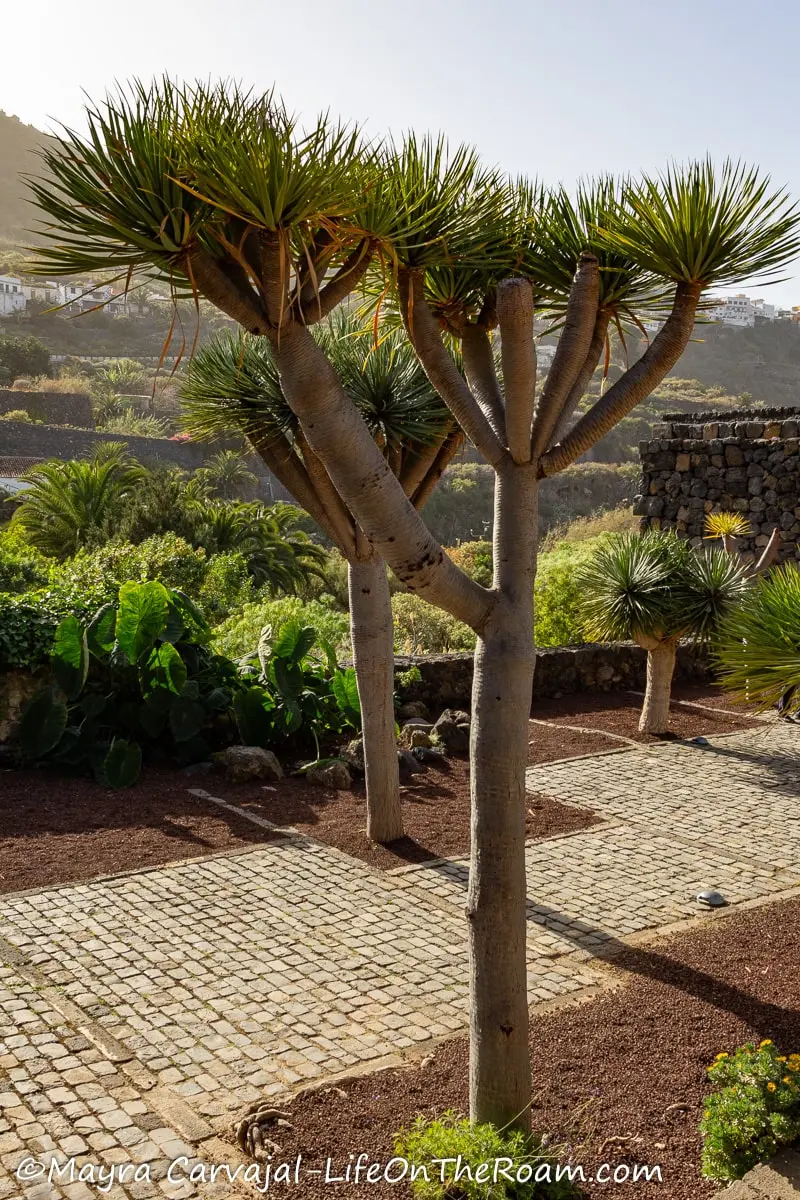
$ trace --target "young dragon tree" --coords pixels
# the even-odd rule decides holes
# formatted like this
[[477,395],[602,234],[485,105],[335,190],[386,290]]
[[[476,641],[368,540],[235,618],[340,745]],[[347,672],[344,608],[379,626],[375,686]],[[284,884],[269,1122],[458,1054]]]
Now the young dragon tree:
[[[192,359],[182,390],[186,428],[200,439],[235,433],[243,434],[257,449],[270,445],[264,459],[280,481],[311,514],[347,562],[352,648],[362,714],[368,837],[386,843],[404,834],[395,733],[393,624],[386,566],[336,491],[325,468],[311,448],[283,392],[275,361],[266,338],[226,334],[202,346]],[[463,439],[426,377],[406,340],[383,330],[376,346],[353,316],[339,310],[322,325],[315,326],[314,337],[329,358],[343,386],[413,505],[420,510]]]
[[743,600],[748,580],[745,564],[721,548],[700,552],[672,532],[649,531],[642,534],[624,534],[599,548],[579,573],[578,581],[583,599],[583,614],[587,636],[599,641],[632,640],[647,651],[646,691],[638,729],[653,735],[665,735],[669,729],[671,689],[679,640],[709,642],[733,608]]
[[[798,251],[797,212],[753,170],[700,163],[627,184],[588,186],[578,206],[484,170],[473,151],[408,137],[401,147],[365,148],[357,133],[323,119],[304,133],[272,97],[258,100],[226,88],[181,90],[167,82],[112,99],[88,112],[89,137],[66,133],[44,151],[50,179],[33,184],[54,244],[40,255],[42,272],[152,274],[205,298],[271,347],[284,394],[307,440],[364,536],[408,588],[467,624],[477,633],[471,743],[472,830],[467,912],[470,956],[471,1114],[476,1121],[526,1128],[531,1123],[526,982],[525,772],[534,661],[532,606],[539,482],[573,463],[655,388],[685,349],[704,289],[775,271]],[[362,285],[371,271],[399,310],[410,341],[431,383],[496,477],[493,585],[485,589],[459,570],[432,536],[310,329]],[[571,415],[602,354],[607,323],[633,316],[644,295],[667,294],[664,324],[643,355],[577,420]],[[557,317],[561,336],[546,382],[536,389],[535,318]],[[492,339],[500,335],[502,386],[492,356]],[[454,339],[463,354],[463,376],[447,349]]]

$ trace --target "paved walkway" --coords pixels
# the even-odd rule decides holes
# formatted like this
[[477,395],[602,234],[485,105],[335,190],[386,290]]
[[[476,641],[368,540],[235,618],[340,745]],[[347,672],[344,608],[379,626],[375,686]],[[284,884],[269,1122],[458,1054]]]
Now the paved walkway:
[[[225,1141],[232,1117],[253,1100],[340,1072],[386,1060],[466,1027],[467,981],[463,906],[468,864],[460,859],[384,873],[307,838],[290,837],[253,849],[92,882],[0,897],[0,1111],[0,1199],[197,1197],[222,1200],[234,1191],[229,1182],[172,1183],[164,1177],[171,1159],[235,1162]],[[700,745],[665,745],[541,766],[529,772],[529,787],[600,812],[603,825],[528,846],[530,1001],[555,999],[603,983],[603,966],[594,956],[611,941],[697,915],[696,891],[714,886],[733,904],[786,891],[800,882],[800,741],[796,728],[769,725]],[[104,1194],[91,1182],[18,1182],[12,1175],[24,1157],[69,1159],[97,1166],[148,1164],[149,1180],[126,1181]]]

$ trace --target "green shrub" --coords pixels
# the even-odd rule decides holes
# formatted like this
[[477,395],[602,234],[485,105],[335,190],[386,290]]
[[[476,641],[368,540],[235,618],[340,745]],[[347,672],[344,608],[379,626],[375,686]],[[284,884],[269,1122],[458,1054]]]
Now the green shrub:
[[[395,1139],[395,1153],[417,1168],[409,1173],[411,1192],[418,1200],[446,1200],[450,1197],[468,1200],[566,1200],[581,1195],[569,1178],[570,1168],[560,1164],[552,1151],[544,1152],[540,1142],[518,1131],[503,1132],[490,1125],[473,1125],[453,1112],[431,1121],[420,1116],[410,1128],[400,1132]],[[451,1164],[443,1160],[457,1160]]]
[[47,664],[56,628],[60,620],[71,611],[71,605],[61,594],[43,590],[18,594],[0,593],[0,668],[34,668]]
[[34,423],[32,416],[24,409],[8,411],[0,415],[0,421],[20,423]]
[[244,556],[237,552],[228,552],[214,555],[210,558],[201,587],[197,593],[197,600],[204,614],[212,624],[217,624],[225,619],[232,613],[255,601],[257,593]]
[[173,533],[164,533],[149,538],[137,545],[126,542],[111,542],[95,550],[83,550],[66,562],[51,569],[50,585],[68,592],[90,595],[95,605],[114,599],[122,583],[128,581],[145,582],[158,579],[165,587],[181,590],[195,598],[207,575],[208,560],[204,549],[194,549],[182,538]]
[[0,593],[21,593],[45,586],[49,575],[50,561],[34,550],[4,537],[0,537]]
[[467,573],[470,577],[483,586],[491,587],[493,572],[492,543],[488,541],[469,541],[448,549],[447,552],[454,563]]
[[580,591],[576,578],[577,569],[590,559],[593,552],[610,535],[601,535],[582,542],[563,542],[556,549],[539,555],[534,591],[534,626],[536,645],[540,647],[581,644],[585,641],[580,614]]
[[475,635],[471,629],[449,614],[431,605],[418,596],[410,593],[396,593],[392,598],[392,608],[395,631],[395,651],[406,654],[442,653],[470,650],[475,647]]
[[781,1056],[771,1040],[765,1040],[757,1047],[751,1043],[742,1046],[733,1055],[721,1054],[707,1072],[716,1089],[708,1098],[700,1127],[703,1139],[702,1168],[705,1177],[718,1181],[739,1179],[756,1165],[773,1157],[781,1147],[790,1145],[800,1137],[800,1054]]
[[260,600],[246,604],[242,610],[233,614],[214,629],[214,644],[218,652],[236,660],[251,652],[258,643],[262,629],[267,626],[277,627],[289,619],[298,618],[309,624],[340,653],[349,653],[349,616],[316,600],[304,601],[296,597],[285,597],[280,599]]

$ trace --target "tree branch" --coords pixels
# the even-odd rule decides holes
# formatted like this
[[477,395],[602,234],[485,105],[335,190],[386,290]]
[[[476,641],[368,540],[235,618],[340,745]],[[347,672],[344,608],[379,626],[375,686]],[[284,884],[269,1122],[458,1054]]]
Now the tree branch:
[[273,328],[278,328],[286,322],[290,314],[289,295],[289,280],[291,263],[288,244],[288,235],[282,230],[260,230],[259,235],[260,257],[260,287],[269,323]]
[[461,331],[461,347],[466,378],[470,389],[481,408],[498,440],[502,441],[505,436],[505,419],[504,402],[496,372],[490,336],[485,326],[466,323]]
[[679,359],[692,335],[698,301],[702,291],[702,284],[681,282],[677,284],[672,310],[664,325],[643,355],[578,422],[562,442],[552,448],[541,459],[539,473],[540,477],[550,476],[564,469],[598,441],[652,391]]
[[513,460],[517,463],[530,462],[531,450],[532,424],[536,390],[536,351],[534,339],[534,302],[532,284],[526,279],[511,279],[501,283],[497,290],[497,315],[500,332],[505,400],[505,426],[507,443]]
[[552,363],[543,387],[533,424],[532,445],[532,459],[538,458],[547,449],[567,398],[589,353],[597,314],[599,295],[599,263],[594,255],[583,253],[580,258],[578,267],[571,286],[564,325]]
[[301,428],[298,428],[296,435],[298,447],[309,478],[325,512],[328,523],[336,532],[335,540],[345,557],[352,556],[356,548],[355,522],[336,491],[323,465],[310,446]]
[[260,299],[252,288],[245,288],[236,284],[225,272],[218,261],[205,252],[197,248],[189,251],[185,259],[186,273],[191,284],[208,300],[252,334],[266,334],[268,326],[267,314]]
[[438,440],[422,447],[413,455],[406,454],[400,476],[400,481],[408,497],[413,499],[414,494],[436,460],[437,456],[447,440],[448,434],[446,434]]
[[413,496],[412,501],[416,510],[421,512],[451,461],[463,446],[464,434],[460,429],[454,429],[441,446],[437,455]]
[[607,339],[610,314],[601,309],[597,315],[591,343],[585,362],[566,398],[562,411],[551,437],[551,445],[562,439],[568,430],[574,414],[590,383],[602,355]]
[[422,273],[405,269],[399,273],[398,290],[402,316],[407,333],[428,378],[474,446],[489,464],[496,467],[507,457],[507,452],[444,346],[438,326],[424,296],[424,278]]
[[261,438],[254,434],[248,435],[248,440],[264,463],[300,506],[304,508],[342,553],[346,553],[349,539],[341,540],[337,529],[330,521],[325,508],[314,488],[304,465],[283,433],[277,433]]
[[423,523],[376,444],[360,414],[345,393],[330,363],[306,327],[295,321],[284,330],[271,332],[270,341],[287,401],[300,422],[309,443],[324,466],[343,502],[378,552],[394,570],[402,584],[481,632],[497,600],[493,593],[481,587],[455,566]]
[[373,254],[369,240],[365,239],[361,242],[327,283],[309,300],[303,301],[304,288],[300,298],[300,314],[305,323],[311,325],[323,319],[356,289],[366,274],[372,260]]

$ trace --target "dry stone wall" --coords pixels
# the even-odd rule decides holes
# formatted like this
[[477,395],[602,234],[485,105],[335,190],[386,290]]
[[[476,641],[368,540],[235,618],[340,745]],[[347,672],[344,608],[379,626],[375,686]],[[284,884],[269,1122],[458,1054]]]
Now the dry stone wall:
[[800,421],[797,409],[761,409],[719,413],[667,415],[662,424],[654,426],[652,440],[640,443],[642,482],[634,507],[644,527],[673,529],[689,537],[696,545],[703,539],[706,514],[733,510],[748,518],[753,535],[738,540],[739,549],[748,554],[757,553],[766,545],[774,528],[780,529],[780,559],[800,558]]

